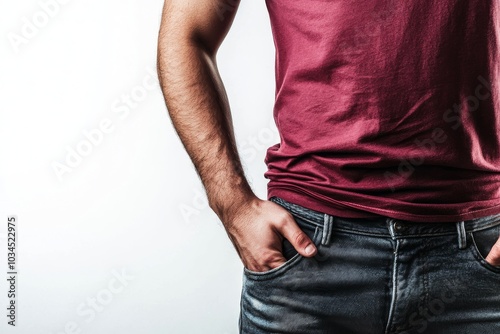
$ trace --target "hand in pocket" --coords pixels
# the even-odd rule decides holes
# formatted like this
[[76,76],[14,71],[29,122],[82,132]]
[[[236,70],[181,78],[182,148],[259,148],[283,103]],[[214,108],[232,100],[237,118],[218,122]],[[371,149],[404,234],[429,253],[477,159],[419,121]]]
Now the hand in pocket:
[[494,266],[500,266],[500,237],[492,247],[487,256],[485,259],[487,262]]
[[[287,261],[282,252],[282,247],[288,243],[299,253],[307,258],[313,256],[318,252],[311,238],[302,230],[288,211],[279,205],[271,201],[267,201],[257,200],[252,202],[244,203],[239,207],[237,211],[227,216],[228,218],[224,223],[228,235],[236,249],[245,267],[250,270],[257,272],[264,272],[279,267]],[[287,247],[289,252],[291,247]]]
[[472,232],[472,237],[473,237],[475,246],[477,250],[486,261],[493,266],[500,266],[500,225],[496,225],[485,229]]

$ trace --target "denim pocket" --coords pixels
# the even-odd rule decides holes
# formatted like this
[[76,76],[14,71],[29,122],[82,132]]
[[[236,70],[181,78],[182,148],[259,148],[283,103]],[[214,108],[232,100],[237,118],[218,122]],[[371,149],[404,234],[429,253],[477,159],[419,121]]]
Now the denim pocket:
[[497,241],[500,237],[500,222],[495,225],[480,230],[468,232],[471,240],[471,244],[470,248],[476,260],[485,268],[492,272],[500,274],[500,266],[496,266],[492,265],[485,260],[488,254],[491,250],[493,246]]
[[[268,279],[276,277],[297,266],[305,257],[300,254],[285,237],[282,242],[282,251],[283,255],[286,259],[286,262],[275,268],[262,272],[258,272],[250,270],[245,267],[243,267],[245,275],[250,278],[261,280],[262,279]],[[321,241],[323,227],[303,219],[293,214],[295,220],[299,227],[312,241],[318,249]]]

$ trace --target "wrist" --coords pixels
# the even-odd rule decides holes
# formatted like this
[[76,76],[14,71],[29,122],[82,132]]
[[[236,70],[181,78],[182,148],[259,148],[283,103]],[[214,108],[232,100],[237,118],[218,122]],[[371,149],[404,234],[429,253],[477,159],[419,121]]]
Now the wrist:
[[229,227],[233,222],[235,217],[243,211],[246,208],[258,206],[261,201],[250,189],[238,189],[232,188],[225,191],[218,190],[219,198],[209,199],[209,205],[219,218],[224,225],[224,226]]

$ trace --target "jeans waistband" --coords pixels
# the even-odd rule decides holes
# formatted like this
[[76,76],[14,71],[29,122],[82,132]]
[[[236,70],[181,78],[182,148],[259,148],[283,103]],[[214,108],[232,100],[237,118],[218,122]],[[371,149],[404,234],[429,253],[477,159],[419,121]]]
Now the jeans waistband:
[[[330,230],[344,231],[361,234],[394,238],[432,236],[458,234],[460,248],[465,247],[466,233],[480,230],[500,224],[500,214],[493,215],[464,221],[454,221],[437,223],[415,222],[387,217],[375,218],[347,218],[335,216],[309,209],[293,203],[288,202],[281,198],[273,196],[270,200],[282,206],[293,214],[297,215],[303,219],[327,229],[330,235]],[[325,243],[329,242],[324,240]]]

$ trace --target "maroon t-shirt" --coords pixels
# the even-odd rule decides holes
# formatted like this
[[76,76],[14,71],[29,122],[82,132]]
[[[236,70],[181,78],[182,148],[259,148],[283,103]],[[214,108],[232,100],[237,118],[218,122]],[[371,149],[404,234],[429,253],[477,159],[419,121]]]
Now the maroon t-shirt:
[[427,222],[460,221],[500,213],[500,0],[266,0],[276,48],[276,95],[274,116],[282,141],[269,148],[266,157],[268,185],[268,197],[277,196],[312,209],[342,217],[369,217],[381,215],[398,219]]

